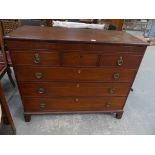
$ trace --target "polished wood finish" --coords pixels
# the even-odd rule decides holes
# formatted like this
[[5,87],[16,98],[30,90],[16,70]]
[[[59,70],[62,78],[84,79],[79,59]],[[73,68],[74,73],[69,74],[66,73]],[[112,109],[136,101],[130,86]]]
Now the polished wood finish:
[[[117,53],[101,52],[94,51],[96,52],[85,52],[69,51],[71,52],[66,51],[62,52],[58,52],[54,50],[48,50],[50,51],[45,50],[41,51],[34,51],[22,50],[20,51],[19,51],[12,53],[12,58],[15,64],[18,65],[27,65],[46,66],[61,66],[63,63],[63,66],[68,66],[73,67],[71,66],[90,67],[94,67],[98,66],[102,67],[106,66],[107,67],[119,67],[123,68],[136,69],[139,65],[143,56],[141,53],[137,54],[133,53],[134,52],[126,53],[121,52]],[[39,58],[40,60],[37,64],[35,61],[36,54]],[[119,62],[121,57],[122,59],[122,65],[119,65],[118,62],[118,60]],[[132,59],[132,63],[130,63],[131,61]]]
[[43,98],[25,98],[25,97],[23,98],[24,102],[25,112],[65,112],[69,112],[69,111],[73,112],[80,111],[78,112],[87,111],[106,111],[117,110],[122,109],[126,98],[124,97],[111,97],[113,98],[107,97],[67,97]]
[[[40,66],[44,65],[55,66],[59,66],[60,64],[60,56],[58,52],[54,51],[48,51],[48,52],[44,50],[43,52],[37,51],[38,52],[32,51],[21,51],[12,53],[12,58],[15,64],[18,65],[35,65],[37,66],[42,65]],[[39,57],[40,61],[39,59],[38,63],[35,61],[36,57]]]
[[[89,48],[95,44],[96,43],[100,43],[103,47],[103,43],[112,44],[134,45],[146,45],[146,42],[142,41],[135,37],[123,31],[104,31],[92,29],[79,29],[69,28],[71,29],[65,28],[52,28],[48,27],[30,26],[23,26],[16,29],[16,30],[9,34],[4,37],[8,40],[37,40],[35,41],[42,40],[52,42],[65,42],[88,43],[86,46]],[[42,44],[44,44],[43,41]]]
[[32,114],[36,114],[80,112],[112,112],[116,113],[116,118],[121,118],[123,113],[123,109],[135,77],[139,67],[147,46],[146,42],[140,40],[125,32],[81,29],[50,28],[48,27],[24,26],[9,34],[5,38],[8,46],[10,50],[16,77],[23,103],[25,120],[30,122]]
[[[113,69],[107,68],[83,68],[79,68],[57,67],[46,67],[20,66],[16,66],[16,76],[19,81],[58,81],[56,80],[63,81],[79,81],[77,80],[85,81],[90,80],[88,81],[93,81],[112,82],[130,82],[133,78],[135,75],[135,70],[131,69],[125,70],[114,68]],[[43,75],[39,78],[37,78],[36,75],[37,73],[41,73]],[[119,78],[115,78],[115,74],[119,74]]]
[[[48,41],[35,40],[35,37],[34,40],[16,39],[10,38],[9,40],[8,36],[4,37],[7,39],[7,44],[10,48],[10,50],[19,51],[21,52],[21,50],[26,50],[30,51],[31,49],[34,53],[35,51],[37,52],[47,50],[56,50],[60,52],[61,51],[78,51],[85,52],[83,51],[90,52],[88,51],[94,52],[101,53],[105,52],[110,54],[116,52],[116,53],[121,52],[126,53],[130,52],[134,52],[134,54],[143,54],[145,50],[146,41],[141,43],[145,46],[139,45],[140,43],[140,41],[137,46],[135,45],[134,47],[133,45],[129,43],[130,44],[123,44],[123,42],[114,43],[112,42],[110,43],[105,41],[104,45],[101,41],[101,43],[94,42],[94,43],[90,41],[85,43],[84,41],[77,41],[79,42],[71,41],[50,41],[46,40]],[[54,29],[56,28],[52,28],[50,29]],[[17,49],[17,45],[18,43],[18,47]],[[132,37],[131,35],[128,36]],[[134,42],[131,43],[135,44]],[[66,31],[65,28],[64,31]],[[111,30],[110,32],[112,32]],[[119,38],[119,35],[118,36]],[[120,46],[121,45],[123,46]]]
[[127,94],[130,88],[130,83],[100,83],[102,82],[96,83],[91,83],[93,82],[87,83],[82,83],[76,82],[78,83],[60,82],[53,82],[47,83],[49,82],[35,83],[29,83],[23,82],[25,83],[19,83],[19,87],[23,96],[25,96],[30,97],[28,96],[35,97],[45,97],[52,96],[50,97],[65,96],[89,96],[127,96]]

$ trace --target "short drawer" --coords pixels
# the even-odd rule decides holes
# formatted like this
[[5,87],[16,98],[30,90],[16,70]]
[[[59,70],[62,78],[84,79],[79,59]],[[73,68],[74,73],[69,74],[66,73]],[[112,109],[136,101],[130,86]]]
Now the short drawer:
[[87,111],[107,111],[118,110],[122,110],[125,102],[126,98],[122,97],[110,97],[112,98],[106,97],[67,97],[63,97],[61,98],[23,98],[23,100],[24,108],[25,112],[70,112],[74,111],[78,112]]
[[88,66],[88,67],[91,66],[89,67],[94,66],[92,67],[98,66],[99,54],[95,53],[87,52],[64,52],[63,55],[62,62],[63,66],[85,66],[83,67]]
[[132,53],[113,53],[115,54],[107,55],[109,54],[104,54],[100,56],[100,59],[99,66],[114,67],[124,68],[131,69],[137,69],[139,66],[143,57],[143,55],[136,55]]
[[38,52],[34,51],[27,50],[23,51],[15,52],[11,52],[11,55],[14,65],[37,65],[41,66],[39,65],[44,65],[59,66],[60,64],[60,53],[56,51],[48,51],[48,52],[44,50],[42,51],[36,51]]
[[19,86],[22,96],[39,97],[47,97],[52,96],[50,97],[65,96],[127,96],[128,93],[130,89],[130,83],[83,83],[75,82],[77,83],[53,82],[41,82],[39,83],[20,83]]
[[16,76],[19,81],[65,81],[78,81],[76,80],[85,81],[93,81],[118,82],[131,82],[135,76],[136,70],[130,69],[119,69],[115,68],[111,69],[103,68],[79,68],[59,67],[44,67],[20,66],[16,66],[15,68]]

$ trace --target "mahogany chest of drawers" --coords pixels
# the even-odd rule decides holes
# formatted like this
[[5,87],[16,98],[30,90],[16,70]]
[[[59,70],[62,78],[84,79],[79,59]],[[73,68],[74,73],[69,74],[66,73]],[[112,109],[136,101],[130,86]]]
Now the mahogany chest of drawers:
[[64,113],[85,112],[111,112],[116,113],[116,118],[121,118],[123,113],[123,109],[127,98],[146,49],[147,45],[146,43],[123,31],[108,31],[102,30],[80,29],[50,28],[50,27],[24,26],[17,29],[13,32],[4,37],[10,52],[16,77],[23,104],[24,110],[25,121],[30,121],[31,115],[36,114]]

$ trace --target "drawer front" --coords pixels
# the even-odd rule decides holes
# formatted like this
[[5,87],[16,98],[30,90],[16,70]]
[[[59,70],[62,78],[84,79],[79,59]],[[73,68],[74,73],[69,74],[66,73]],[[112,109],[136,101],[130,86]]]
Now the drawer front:
[[63,55],[63,66],[96,66],[98,65],[98,61],[99,55],[95,53],[79,52],[64,52]]
[[111,53],[116,52],[129,52],[140,53],[144,53],[144,52],[146,48],[145,46],[136,46],[124,45],[104,44],[86,43],[64,43],[56,42],[58,43],[52,42],[34,41],[14,40],[7,40],[7,44],[10,50],[24,49],[28,50],[43,49],[48,49],[65,50],[71,51],[74,50],[80,51],[83,50],[95,51],[110,52]]
[[20,83],[19,86],[22,96],[37,97],[48,97],[69,96],[127,96],[128,93],[130,89],[130,84],[128,83],[76,83],[50,82],[51,83],[45,82],[41,82],[43,83]]
[[14,65],[46,65],[59,66],[60,64],[60,56],[59,52],[50,51],[50,52],[45,51],[39,52],[41,51],[30,51],[26,50],[28,51],[12,52],[11,55]]
[[20,66],[16,66],[15,70],[17,79],[20,81],[63,81],[63,80],[74,81],[80,80],[81,81],[100,81],[111,82],[109,81],[116,82],[131,82],[133,79],[136,72],[135,71],[137,70],[127,69],[125,70],[121,69],[117,69],[89,68],[76,68],[52,67],[38,67]]
[[135,55],[131,53],[126,53],[128,54],[122,53],[117,53],[119,54],[105,55],[101,55],[100,60],[100,66],[115,67],[124,68],[133,69],[137,69],[139,66],[141,62],[143,55]]
[[23,98],[23,100],[24,108],[25,112],[64,112],[71,111],[69,112],[76,111],[104,111],[119,110],[123,109],[124,101],[125,103],[126,98],[122,97],[110,97],[112,98],[106,97],[75,97],[64,97],[60,98]]
[[36,65],[41,66],[39,65],[57,66],[61,66],[59,65],[66,66],[81,66],[86,67],[84,66],[91,67],[99,66],[104,67],[114,67],[125,68],[134,69],[138,68],[139,65],[143,56],[144,55],[136,55],[132,53],[119,53],[109,54],[105,53],[105,54],[98,52],[73,52],[60,52],[52,50],[47,52],[47,50],[36,51],[24,50],[26,51],[12,52],[11,54],[14,65]]

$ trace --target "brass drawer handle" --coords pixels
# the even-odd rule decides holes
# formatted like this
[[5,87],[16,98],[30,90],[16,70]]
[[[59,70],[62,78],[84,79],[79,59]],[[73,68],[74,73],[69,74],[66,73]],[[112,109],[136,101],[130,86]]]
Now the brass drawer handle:
[[110,94],[115,94],[116,92],[116,88],[110,88],[109,91]]
[[118,73],[114,73],[113,76],[114,79],[116,80],[120,78],[120,74]]
[[40,72],[36,72],[35,75],[35,76],[37,79],[41,79],[43,76],[44,75]]
[[39,64],[41,61],[41,59],[38,53],[37,52],[34,56],[34,63]]
[[111,102],[107,102],[105,106],[107,107],[105,108],[110,108],[112,104]]
[[46,103],[40,103],[40,108],[42,108],[42,109],[46,107]]
[[117,65],[119,66],[122,66],[123,64],[123,57],[121,55],[117,61]]
[[78,102],[80,100],[77,98],[76,97],[75,102]]
[[40,88],[37,89],[37,91],[40,95],[41,94],[45,93],[45,89],[40,87]]

